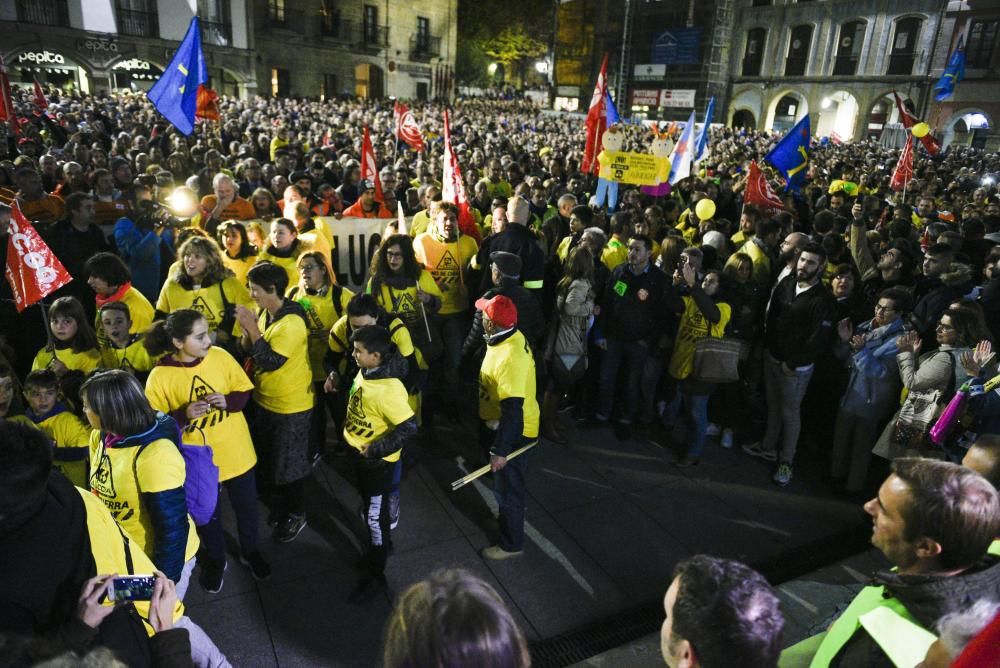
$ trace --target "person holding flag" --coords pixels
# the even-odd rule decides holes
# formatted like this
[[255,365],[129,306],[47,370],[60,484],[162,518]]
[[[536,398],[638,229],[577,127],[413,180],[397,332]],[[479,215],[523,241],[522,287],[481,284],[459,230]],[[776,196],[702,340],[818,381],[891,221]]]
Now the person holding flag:
[[361,179],[358,184],[359,197],[357,201],[343,211],[343,217],[374,218],[393,218],[393,213],[386,208],[376,165],[369,129],[365,126],[363,138],[360,171]]
[[809,154],[811,130],[809,116],[805,115],[763,159],[774,166],[786,179],[786,191],[798,191],[805,182],[809,164]]
[[425,146],[421,132],[412,112],[407,107],[396,100],[394,106],[394,111],[395,129],[394,134],[397,140],[397,148],[399,140],[405,142],[409,147],[416,151],[421,152],[425,150]]

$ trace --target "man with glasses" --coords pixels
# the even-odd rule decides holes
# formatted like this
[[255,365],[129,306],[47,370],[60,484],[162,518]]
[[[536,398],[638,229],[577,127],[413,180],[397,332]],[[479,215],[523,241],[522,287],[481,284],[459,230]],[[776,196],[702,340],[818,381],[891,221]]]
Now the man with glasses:
[[850,375],[846,390],[841,397],[835,424],[832,454],[831,476],[844,492],[852,494],[863,491],[866,480],[872,445],[878,438],[882,426],[898,405],[900,390],[900,378],[896,360],[897,348],[896,339],[908,329],[906,321],[912,302],[909,291],[899,286],[881,291],[875,310],[874,318],[853,328],[849,319],[840,320],[837,330],[839,339],[834,347],[834,355],[848,364]]

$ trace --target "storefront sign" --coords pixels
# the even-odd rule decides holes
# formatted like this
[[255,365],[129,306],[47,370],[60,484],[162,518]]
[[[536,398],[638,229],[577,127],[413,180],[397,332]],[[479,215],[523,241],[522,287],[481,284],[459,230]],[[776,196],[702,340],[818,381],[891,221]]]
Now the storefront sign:
[[400,72],[410,74],[414,76],[425,77],[429,78],[432,73],[431,67],[426,65],[415,64],[399,63],[397,67]]
[[18,63],[21,64],[28,62],[29,63],[41,65],[64,65],[66,62],[64,57],[60,54],[47,51],[37,52],[24,52],[18,56]]
[[634,106],[642,105],[649,106],[659,106],[660,94],[660,90],[650,89],[636,89],[631,92],[632,98],[631,104]]
[[634,66],[634,79],[637,81],[660,81],[666,76],[666,64],[638,64]]
[[101,38],[83,38],[77,40],[77,50],[84,52],[88,52],[94,54],[104,53],[109,54],[117,54],[119,51],[119,46],[117,42],[113,40]]
[[149,62],[135,58],[131,59],[118,62],[114,65],[114,69],[117,69],[129,71],[148,71],[154,68]]
[[693,108],[695,104],[695,96],[696,90],[692,89],[662,89],[660,97],[660,106],[665,107]]
[[563,97],[578,97],[580,94],[580,86],[561,85],[556,87],[556,95]]

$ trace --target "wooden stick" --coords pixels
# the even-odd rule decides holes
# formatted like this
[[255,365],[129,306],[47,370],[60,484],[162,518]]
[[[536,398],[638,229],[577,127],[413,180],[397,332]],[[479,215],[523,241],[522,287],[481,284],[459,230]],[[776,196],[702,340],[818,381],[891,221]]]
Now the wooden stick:
[[[483,476],[491,470],[491,464],[487,464],[482,467],[474,471],[459,479],[452,482],[452,491],[456,491],[467,484]],[[508,461],[522,454],[537,445],[537,440],[514,451],[506,457]]]

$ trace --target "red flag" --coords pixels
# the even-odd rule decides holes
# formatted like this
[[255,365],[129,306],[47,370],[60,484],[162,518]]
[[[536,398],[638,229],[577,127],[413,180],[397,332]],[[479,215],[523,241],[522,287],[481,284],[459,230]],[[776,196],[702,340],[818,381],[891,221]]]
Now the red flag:
[[744,203],[756,205],[766,213],[775,214],[785,210],[782,200],[774,191],[755,161],[751,161],[747,178],[744,195]]
[[3,61],[2,57],[0,57],[0,120],[6,121],[14,136],[20,136],[20,129],[12,99],[10,83],[8,73]]
[[444,109],[444,151],[442,189],[442,201],[453,202],[459,209],[458,222],[459,230],[464,234],[480,241],[480,235],[467,198],[457,158],[452,149],[450,134],[450,125],[448,109]]
[[906,143],[891,177],[890,186],[893,190],[898,191],[904,190],[908,181],[913,177],[913,137],[908,134]]
[[394,107],[395,133],[396,138],[403,141],[412,148],[417,151],[424,151],[424,144],[420,129],[411,111],[397,100]]
[[41,110],[47,109],[48,105],[48,101],[45,97],[43,90],[37,78],[34,78],[34,94],[33,101]]
[[375,198],[377,202],[385,202],[376,164],[368,127],[366,126],[364,131],[363,140],[361,162],[361,181],[373,181],[376,193]]
[[585,124],[586,128],[586,143],[581,168],[584,173],[592,172],[596,175],[601,167],[596,159],[602,148],[601,142],[607,126],[606,110],[608,54],[605,54],[596,82]]
[[7,251],[7,265],[5,273],[14,295],[16,308],[20,312],[29,306],[39,301],[59,288],[73,280],[69,273],[22,213],[16,199],[12,204]]
[[[893,93],[901,121],[906,129],[910,130],[913,126],[921,121],[916,117],[905,109],[901,99],[894,90]],[[936,155],[940,150],[941,146],[937,139],[930,133],[919,139],[930,155]]]
[[195,115],[197,119],[218,121],[220,120],[219,97],[217,93],[212,89],[200,83],[197,91],[196,106],[196,110]]

